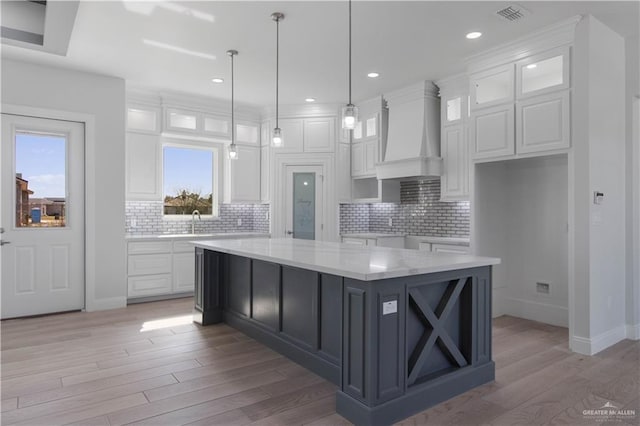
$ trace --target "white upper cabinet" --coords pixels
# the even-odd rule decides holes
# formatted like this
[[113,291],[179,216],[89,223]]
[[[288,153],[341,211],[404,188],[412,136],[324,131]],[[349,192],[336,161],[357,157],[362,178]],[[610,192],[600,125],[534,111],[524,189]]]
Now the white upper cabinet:
[[274,154],[281,152],[303,152],[303,141],[304,123],[303,119],[280,119],[278,124],[281,129],[282,135],[282,146],[273,149]]
[[139,105],[133,105],[129,104],[127,108],[127,130],[130,131],[149,133],[160,133],[161,127],[160,129],[161,119],[160,121],[161,110],[159,107],[155,107]]
[[335,143],[335,117],[324,117],[322,118],[314,118],[304,119],[304,123],[303,142],[304,152],[333,152]]
[[440,89],[441,109],[440,153],[443,160],[443,170],[440,181],[441,185],[441,201],[460,201],[469,199],[469,148],[468,135],[469,111],[468,78],[463,75],[449,78],[436,82]]
[[226,203],[258,203],[261,199],[261,148],[237,145],[238,157],[236,160],[227,160],[227,164],[225,200]]
[[230,119],[225,117],[209,115],[204,115],[203,121],[203,133],[208,135],[215,136],[223,138],[230,138],[231,134],[231,128]]
[[165,108],[165,126],[166,130],[175,130],[183,132],[195,133],[199,131],[199,121],[201,121],[201,114],[196,112],[176,109],[174,108]]
[[127,132],[126,137],[126,148],[125,157],[126,169],[125,173],[126,183],[126,200],[162,200],[161,181],[161,150],[160,135]]
[[351,154],[351,175],[355,178],[365,178],[374,177],[376,174],[375,164],[381,161],[381,153],[384,148],[386,133],[386,123],[384,119],[387,117],[385,102],[381,96],[379,96],[370,100],[359,103],[359,119],[353,132],[353,140]]
[[471,115],[471,144],[475,159],[497,158],[514,155],[515,154],[514,121],[514,107],[513,103],[508,103],[510,104],[497,106],[476,111]]
[[508,64],[480,72],[470,74],[470,88],[471,110],[492,106],[514,101],[514,64]]
[[461,200],[468,199],[469,193],[469,177],[468,148],[463,124],[459,124],[454,126],[447,126],[443,127],[441,135],[442,139],[441,148],[441,154],[443,158],[443,165],[444,171],[441,177],[441,200],[446,201]]
[[568,47],[558,48],[544,53],[529,57],[516,63],[516,95],[518,99],[534,96],[570,88],[570,56]]
[[245,144],[255,146],[260,146],[260,127],[258,124],[245,122],[236,124],[236,142],[239,144]]
[[340,202],[351,202],[351,144],[339,143],[337,153],[337,175],[336,188],[338,200]]
[[261,202],[265,203],[270,201],[270,174],[271,176],[270,168],[270,146],[264,146],[260,148],[261,153],[260,176],[260,196]]
[[518,153],[528,153],[541,152],[570,148],[570,92],[566,90],[559,93],[543,95],[516,102],[516,147]]

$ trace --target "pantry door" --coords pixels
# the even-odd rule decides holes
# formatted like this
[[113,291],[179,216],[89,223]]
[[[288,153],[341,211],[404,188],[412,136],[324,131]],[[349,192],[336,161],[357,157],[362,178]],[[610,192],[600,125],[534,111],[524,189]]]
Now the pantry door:
[[286,221],[286,231],[287,237],[312,240],[322,240],[323,228],[323,166],[299,166],[286,166],[286,199],[285,203]]
[[84,155],[85,131],[83,123],[38,118],[2,113],[0,161],[1,194],[0,221],[2,229],[0,248],[1,297],[1,319],[84,309],[85,297],[85,253],[84,246],[85,232]]

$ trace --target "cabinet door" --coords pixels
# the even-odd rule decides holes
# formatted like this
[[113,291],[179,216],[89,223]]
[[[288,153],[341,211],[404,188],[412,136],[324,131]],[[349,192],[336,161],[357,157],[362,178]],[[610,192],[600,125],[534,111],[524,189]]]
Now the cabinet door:
[[377,138],[376,140],[372,140],[362,143],[364,144],[365,156],[364,175],[369,176],[373,176],[376,174],[375,165],[378,161],[378,143]]
[[348,237],[343,237],[342,240],[343,243],[352,245],[363,246],[367,245],[367,239]]
[[569,90],[556,94],[544,95],[516,102],[516,131],[517,153],[525,153],[541,152],[559,149],[565,149],[570,147],[570,99]]
[[526,58],[516,63],[516,95],[517,99],[541,95],[547,93],[561,91],[570,87],[570,56],[568,47],[561,47],[563,48],[554,49],[544,53]]
[[466,113],[465,106],[464,97],[460,95],[455,95],[451,96],[441,96],[441,118],[442,126],[447,126],[461,123],[463,118],[463,113]]
[[348,144],[339,143],[338,145],[337,168],[338,180],[336,184],[337,195],[339,202],[351,202],[351,146]]
[[514,100],[514,64],[509,64],[473,74],[470,77],[470,98],[472,110],[510,102]]
[[173,285],[172,290],[174,293],[193,292],[195,288],[195,261],[194,252],[188,253],[175,253],[173,256]]
[[281,147],[277,148],[277,152],[303,152],[303,119],[283,119],[278,121],[282,132],[283,143]]
[[259,150],[261,151],[260,170],[260,197],[262,202],[268,202],[270,199],[270,190],[269,192],[270,184],[270,146],[264,146]]
[[168,254],[154,254],[132,255],[128,255],[128,276],[171,273],[171,254],[167,253]]
[[209,135],[225,138],[230,138],[231,134],[231,127],[229,118],[223,116],[203,115],[203,133]]
[[258,202],[260,198],[261,183],[260,182],[260,165],[261,155],[260,148],[256,147],[248,147],[238,145],[238,160],[229,161],[230,167],[230,193],[229,202]]
[[481,159],[496,158],[515,155],[514,127],[514,108],[513,104],[483,109],[473,112],[471,118],[471,142],[474,159]]
[[126,198],[130,200],[160,200],[162,197],[161,191],[160,164],[161,160],[160,149],[161,143],[158,135],[134,133],[127,133],[126,138],[126,151],[125,155],[126,167]]
[[260,128],[258,124],[254,123],[240,123],[236,125],[236,142],[241,144],[245,144],[249,145],[258,146],[260,145]]
[[304,119],[304,152],[334,152],[335,136],[335,118],[315,118],[313,119]]
[[144,297],[153,296],[171,293],[171,274],[160,274],[158,275],[154,275],[134,276],[128,278],[128,297]]
[[432,250],[432,244],[427,242],[419,242],[418,245],[418,250],[422,251],[431,252]]
[[369,246],[377,246],[377,239],[373,238],[368,238],[370,239],[366,239],[366,245]]
[[355,177],[357,176],[361,176],[365,174],[365,152],[363,143],[355,143],[351,145],[351,175]]
[[441,200],[458,200],[468,198],[468,184],[469,168],[467,158],[467,147],[463,125],[456,125],[442,128],[441,153],[443,160],[444,171],[441,177]]

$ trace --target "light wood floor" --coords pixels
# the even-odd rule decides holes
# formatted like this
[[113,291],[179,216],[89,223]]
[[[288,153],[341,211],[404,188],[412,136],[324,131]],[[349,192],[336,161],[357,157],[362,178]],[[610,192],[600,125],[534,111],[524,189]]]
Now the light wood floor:
[[[335,413],[335,386],[225,325],[199,327],[189,321],[192,304],[191,298],[129,306],[125,309],[91,313],[73,313],[2,322],[1,425],[50,425],[67,424],[102,425],[144,424],[157,425],[345,425],[347,421]],[[494,321],[494,359],[497,365],[496,381],[475,389],[405,420],[405,425],[524,424],[595,424],[594,420],[583,417],[583,409],[600,409],[607,401],[620,408],[635,409],[639,415],[617,424],[640,424],[640,342],[624,341],[593,357],[572,354],[567,348],[567,330],[511,317],[500,317]]]

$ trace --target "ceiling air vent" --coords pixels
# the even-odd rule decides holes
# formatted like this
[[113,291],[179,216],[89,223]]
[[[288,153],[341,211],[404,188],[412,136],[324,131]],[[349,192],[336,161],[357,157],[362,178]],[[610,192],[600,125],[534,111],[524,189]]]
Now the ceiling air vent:
[[497,11],[496,13],[498,16],[500,18],[510,22],[517,21],[529,15],[530,11],[519,5],[515,4],[510,5]]

